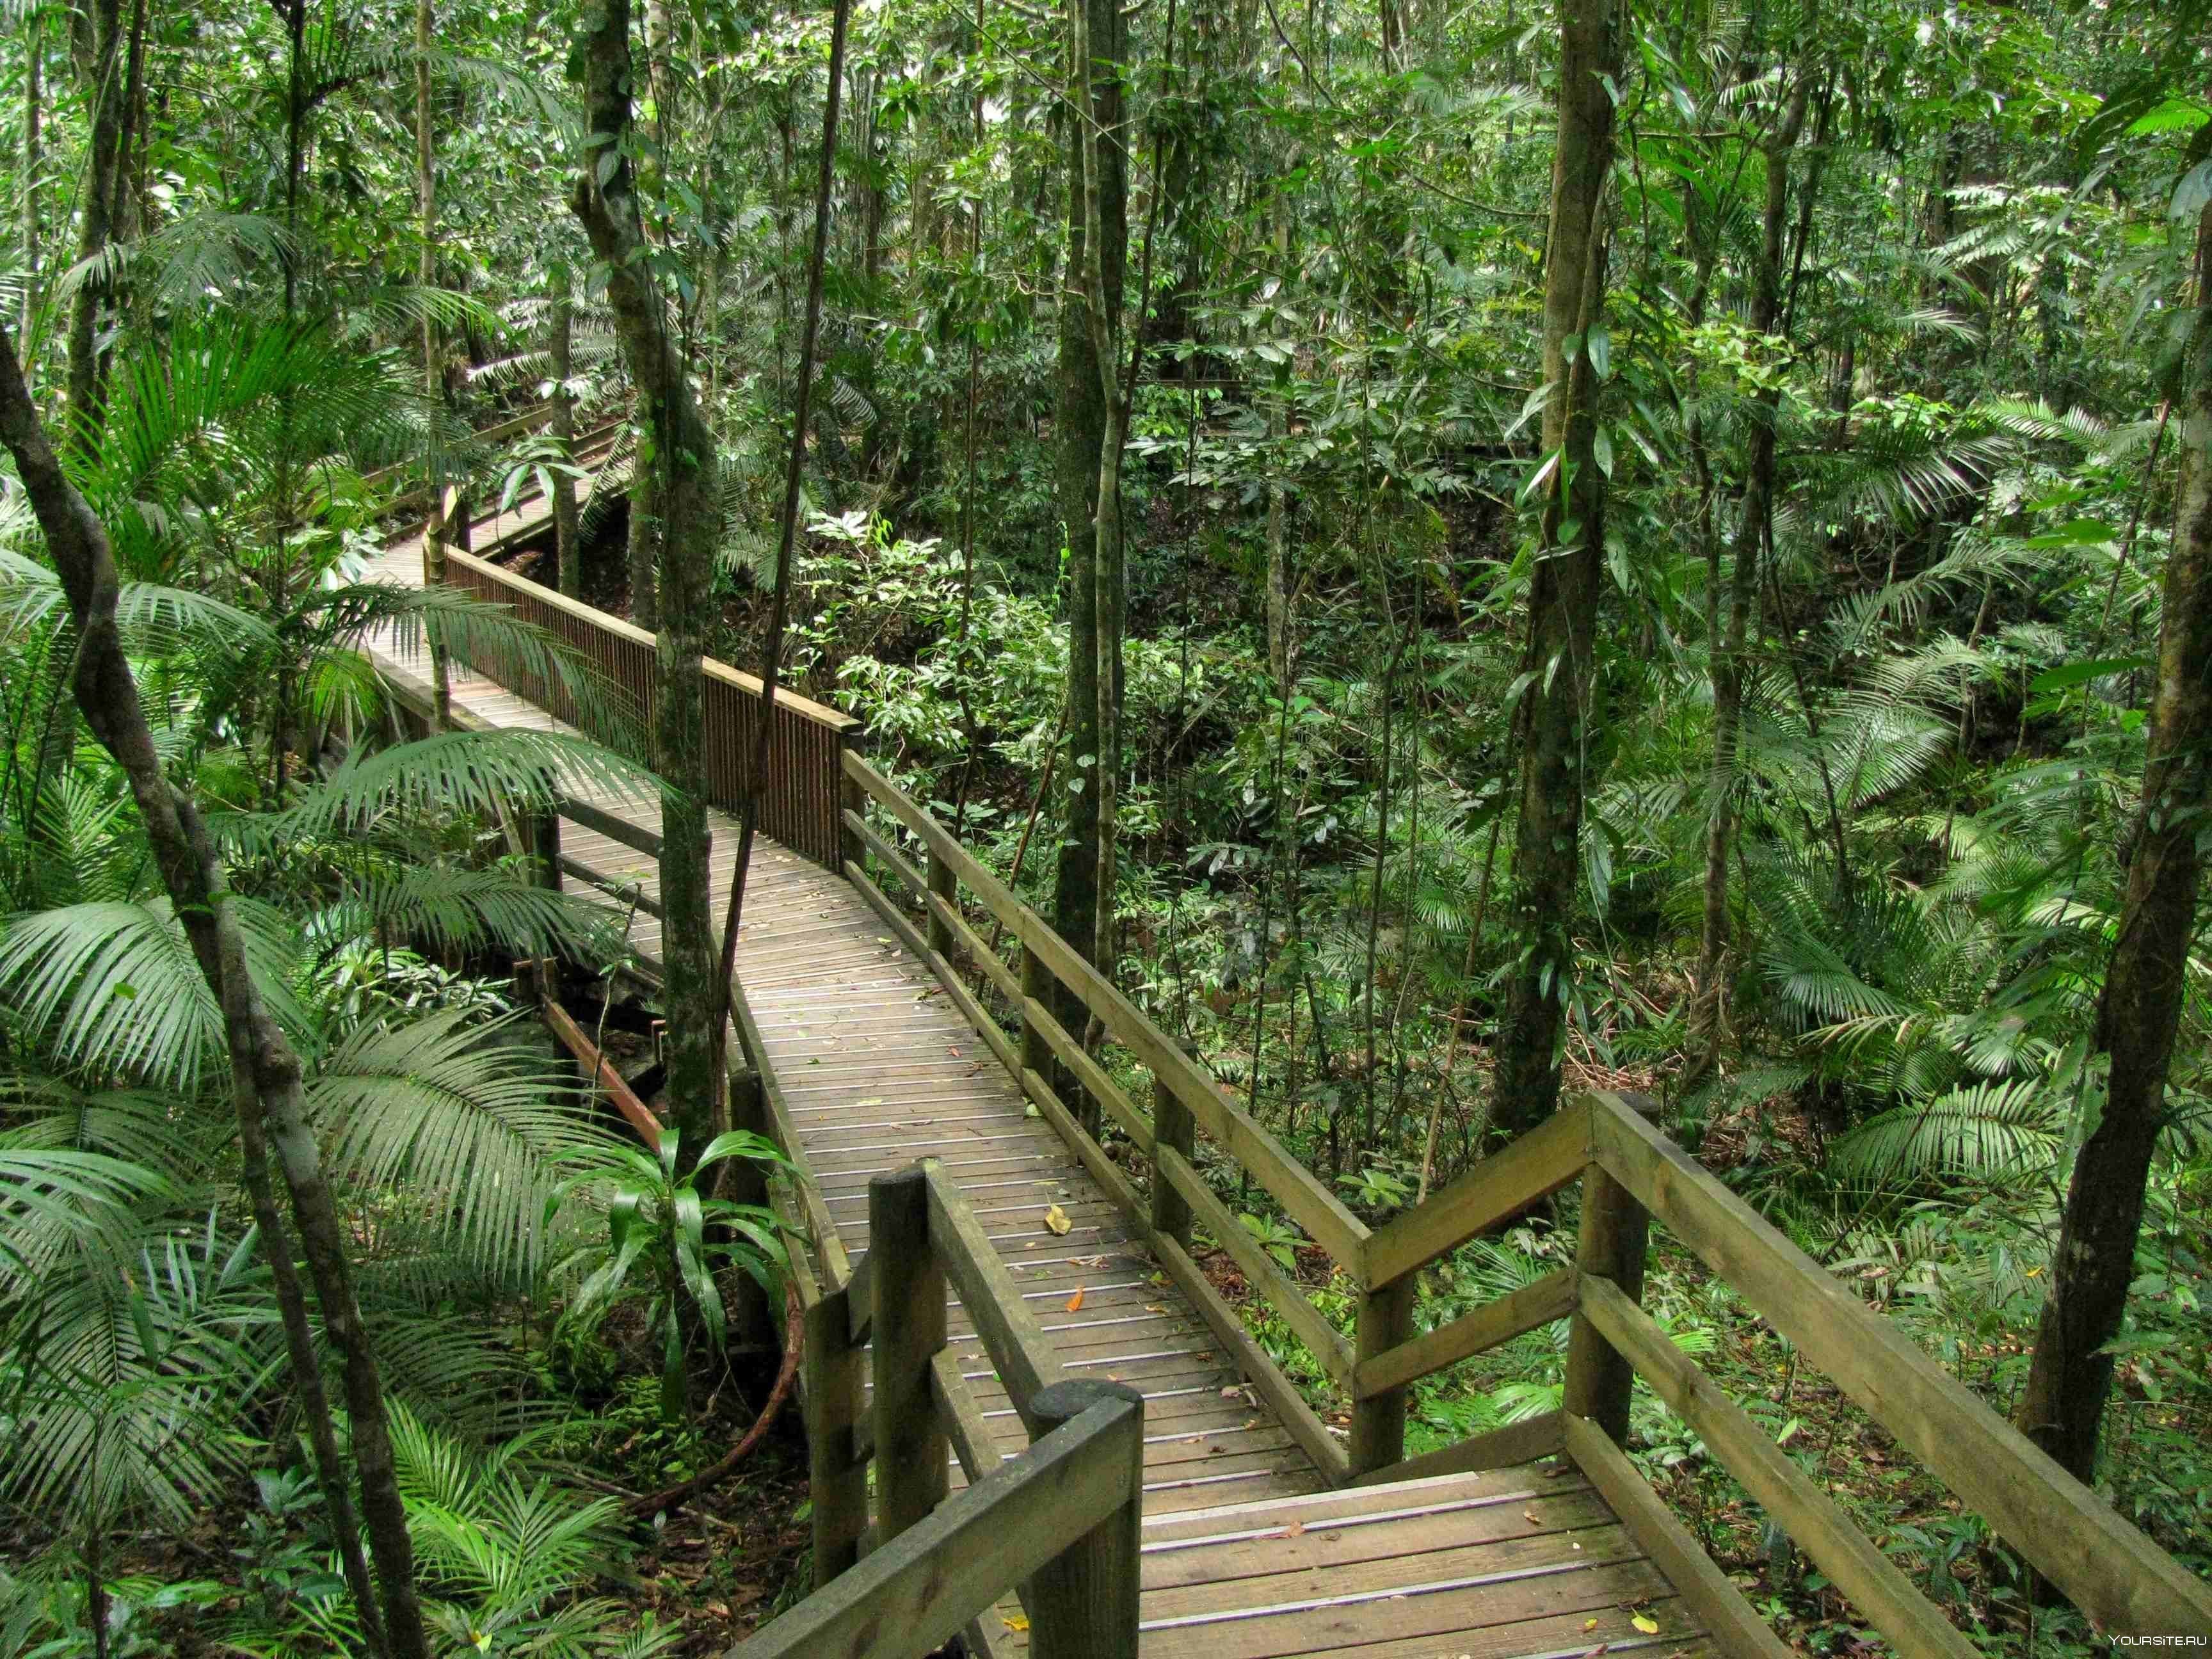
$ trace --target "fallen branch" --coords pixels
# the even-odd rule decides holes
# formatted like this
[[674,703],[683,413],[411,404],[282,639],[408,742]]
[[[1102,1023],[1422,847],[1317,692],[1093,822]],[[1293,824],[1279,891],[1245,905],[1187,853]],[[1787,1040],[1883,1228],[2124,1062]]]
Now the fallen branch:
[[623,1505],[623,1513],[632,1516],[672,1515],[693,1498],[726,1480],[766,1434],[792,1391],[803,1346],[804,1319],[796,1286],[787,1283],[786,1350],[775,1382],[756,1421],[726,1455],[708,1468],[664,1490],[631,1498]]

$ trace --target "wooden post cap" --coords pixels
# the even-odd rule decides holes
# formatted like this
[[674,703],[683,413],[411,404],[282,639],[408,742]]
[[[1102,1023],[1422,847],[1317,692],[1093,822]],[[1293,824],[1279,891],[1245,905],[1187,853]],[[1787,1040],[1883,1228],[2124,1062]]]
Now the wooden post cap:
[[1126,1384],[1099,1379],[1066,1379],[1048,1385],[1032,1396],[1030,1408],[1037,1438],[1073,1419],[1092,1407],[1112,1399],[1125,1401],[1142,1410],[1145,1398],[1138,1389]]

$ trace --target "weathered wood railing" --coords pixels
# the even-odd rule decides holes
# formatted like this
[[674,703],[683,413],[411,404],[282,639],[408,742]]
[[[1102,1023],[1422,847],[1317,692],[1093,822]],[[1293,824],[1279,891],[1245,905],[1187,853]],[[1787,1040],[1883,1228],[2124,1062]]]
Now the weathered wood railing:
[[[976,1621],[1011,1589],[1020,1594],[1037,1659],[1135,1659],[1144,1418],[1142,1395],[1120,1384],[1065,1379],[1048,1340],[967,1201],[931,1159],[869,1182],[870,1249],[841,1285],[818,1294],[807,1309],[804,1371],[811,1459],[815,1593],[735,1651],[747,1659],[839,1655],[839,1659],[913,1659],[966,1628],[981,1651],[993,1645]],[[1027,1450],[1003,1457],[946,1339],[948,1280],[1031,1438]],[[949,1495],[948,1447],[971,1484]]]
[[[762,789],[761,830],[810,860],[836,867],[841,855],[843,755],[859,724],[850,716],[779,689]],[[644,730],[650,730],[656,702],[656,635],[471,554],[448,549],[444,562],[444,585],[481,599],[510,607],[516,616],[562,641],[620,696]],[[706,743],[703,757],[710,805],[735,810],[755,752],[761,685],[757,678],[708,658],[702,664]],[[599,710],[583,705],[573,680],[548,673],[532,658],[480,647],[472,653],[470,666],[541,708],[605,741],[620,738]]]
[[[1403,1407],[1379,1398],[1377,1411],[1355,1406],[1350,1455],[1216,1291],[1189,1254],[1194,1218],[1233,1257],[1249,1284],[1313,1350],[1325,1371],[1341,1385],[1352,1377],[1357,1355],[1212,1193],[1194,1164],[1198,1131],[1244,1169],[1340,1262],[1357,1265],[1370,1231],[1185,1053],[927,812],[857,755],[847,754],[844,769],[857,797],[844,817],[849,842],[844,872],[889,927],[937,973],[946,994],[1139,1232],[1278,1419],[1330,1480],[1397,1461],[1402,1451]],[[1048,1002],[1054,983],[1066,987],[1152,1074],[1154,1108],[1144,1113],[1057,1018]],[[1018,1014],[1020,1036],[1010,1038],[970,992],[950,958],[955,951],[974,963]],[[1088,1127],[1103,1117],[1117,1127],[1154,1171],[1151,1194],[1142,1196]],[[1021,947],[1020,967],[1004,963],[969,923],[957,896],[966,888]],[[926,878],[860,810],[872,801],[924,848],[929,871]],[[902,880],[926,911],[926,933],[876,885],[865,859]],[[1063,1072],[1080,1094],[1075,1110],[1062,1100],[1054,1073]],[[1378,1312],[1363,1304],[1360,1328],[1363,1350]]]
[[[925,811],[856,755],[848,754],[845,873],[882,919],[936,974],[952,1002],[1127,1217],[1302,1446],[1333,1480],[1395,1480],[1507,1465],[1562,1450],[1577,1462],[1726,1648],[1776,1659],[1787,1651],[1623,1455],[1633,1381],[1640,1376],[1903,1656],[1964,1659],[1976,1650],[1820,1489],[1638,1307],[1650,1224],[1662,1225],[2109,1634],[2212,1634],[2212,1589],[2189,1573],[1651,1127],[1633,1097],[1588,1094],[1419,1206],[1371,1231],[1343,1206],[1194,1061]],[[1413,1382],[1563,1317],[1572,1319],[1562,1409],[1408,1461],[1402,1456],[1408,1392]],[[1413,1330],[1416,1276],[1430,1262],[1578,1182],[1580,1228],[1576,1263],[1427,1333]],[[1215,1195],[1195,1168],[1194,1130],[1251,1176],[1329,1255],[1358,1292],[1356,1334],[1348,1345]],[[1351,1401],[1350,1447],[1342,1449],[1287,1376],[1249,1334],[1188,1255],[1193,1218],[1204,1225]],[[1144,1112],[1052,1012],[1056,981],[1152,1074],[1152,1109]],[[1144,1194],[1092,1131],[1109,1121],[1150,1167],[1151,1190]],[[1018,945],[1019,965],[1006,962],[969,923],[963,889]],[[1019,1030],[1004,1030],[961,975],[963,957],[1003,996]],[[877,884],[881,873],[905,886],[921,926]]]

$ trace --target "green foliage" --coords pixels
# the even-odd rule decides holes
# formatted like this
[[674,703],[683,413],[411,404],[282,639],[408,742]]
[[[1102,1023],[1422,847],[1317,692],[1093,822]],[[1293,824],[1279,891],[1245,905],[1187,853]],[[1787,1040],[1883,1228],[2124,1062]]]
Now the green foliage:
[[579,1278],[562,1318],[569,1332],[592,1331],[636,1279],[650,1287],[646,1322],[660,1357],[663,1418],[673,1423],[688,1414],[686,1340],[694,1322],[710,1350],[720,1351],[726,1340],[726,1314],[715,1275],[721,1266],[734,1267],[773,1294],[787,1257],[778,1219],[769,1209],[711,1196],[708,1182],[716,1164],[736,1158],[768,1166],[788,1165],[781,1151],[750,1131],[730,1131],[716,1136],[687,1168],[681,1158],[679,1135],[674,1128],[664,1129],[654,1155],[625,1146],[605,1147],[585,1171],[565,1180],[554,1195],[556,1204],[579,1194],[606,1212],[607,1242],[580,1250],[563,1266]]

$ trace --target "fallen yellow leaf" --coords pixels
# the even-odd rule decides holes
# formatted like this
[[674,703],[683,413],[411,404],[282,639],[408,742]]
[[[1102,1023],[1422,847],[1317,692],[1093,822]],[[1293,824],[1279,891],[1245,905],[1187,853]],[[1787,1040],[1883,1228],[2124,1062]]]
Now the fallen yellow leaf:
[[1065,1304],[1065,1311],[1073,1312],[1079,1310],[1083,1304],[1085,1297],[1085,1287],[1079,1286],[1073,1294]]
[[1596,1629],[1598,1623],[1596,1619],[1593,1618],[1585,1620],[1582,1628],[1586,1632],[1593,1631]]
[[1637,1613],[1632,1616],[1632,1623],[1635,1629],[1645,1634],[1656,1634],[1660,1628],[1657,1621],[1644,1613]]
[[1056,1203],[1048,1207],[1043,1218],[1045,1226],[1052,1232],[1057,1235],[1066,1235],[1072,1229],[1072,1222],[1063,1208]]
[[1009,1631],[1018,1632],[1027,1632],[1030,1627],[1030,1620],[1026,1614],[1001,1614],[1002,1622]]

